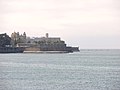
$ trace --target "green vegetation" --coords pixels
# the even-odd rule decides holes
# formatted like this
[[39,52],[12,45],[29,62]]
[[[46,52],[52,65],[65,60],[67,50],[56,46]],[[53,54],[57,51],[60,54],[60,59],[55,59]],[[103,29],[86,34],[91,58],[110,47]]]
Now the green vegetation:
[[4,34],[0,34],[0,47],[6,47],[7,45],[11,45],[11,39],[6,33]]

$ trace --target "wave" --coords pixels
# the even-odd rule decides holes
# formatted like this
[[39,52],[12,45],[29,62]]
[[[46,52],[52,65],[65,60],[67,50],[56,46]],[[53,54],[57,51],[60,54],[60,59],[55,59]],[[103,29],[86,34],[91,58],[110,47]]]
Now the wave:
[[120,70],[120,68],[118,67],[111,67],[113,66],[108,67],[104,66],[106,67],[100,66],[86,66],[72,65],[61,65],[49,64],[39,63],[39,64],[25,63],[21,63],[7,62],[0,62],[0,66],[11,67],[21,67],[32,68],[30,67],[35,68],[43,68],[56,69],[85,69],[83,70],[87,69],[91,69],[95,70],[98,69],[96,70],[100,69],[98,70],[103,69],[115,69]]

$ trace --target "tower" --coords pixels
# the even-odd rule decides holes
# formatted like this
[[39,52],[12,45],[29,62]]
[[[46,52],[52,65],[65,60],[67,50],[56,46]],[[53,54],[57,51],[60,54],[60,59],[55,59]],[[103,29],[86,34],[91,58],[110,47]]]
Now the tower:
[[26,33],[24,31],[23,35],[26,39]]
[[46,38],[50,37],[49,36],[48,32],[47,34],[46,32]]

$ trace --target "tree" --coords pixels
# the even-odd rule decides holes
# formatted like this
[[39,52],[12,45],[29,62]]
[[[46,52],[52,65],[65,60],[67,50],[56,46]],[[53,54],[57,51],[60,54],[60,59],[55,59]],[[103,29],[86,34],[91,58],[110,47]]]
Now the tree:
[[6,33],[4,34],[0,34],[0,47],[6,47],[6,45],[11,45],[11,39]]

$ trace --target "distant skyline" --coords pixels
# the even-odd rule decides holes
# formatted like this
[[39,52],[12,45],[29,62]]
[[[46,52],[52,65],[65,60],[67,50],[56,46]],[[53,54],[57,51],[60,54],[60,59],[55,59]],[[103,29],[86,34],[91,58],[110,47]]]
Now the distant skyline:
[[39,37],[44,36],[46,32],[47,34],[48,32],[51,37],[61,37],[62,40],[65,40],[68,45],[74,46],[78,46],[82,49],[86,48],[93,49],[91,48],[96,49],[96,48],[101,49],[120,49],[120,0],[0,0],[0,33],[8,33],[9,35],[15,31],[21,33],[26,32],[27,36],[34,37],[34,36]]

